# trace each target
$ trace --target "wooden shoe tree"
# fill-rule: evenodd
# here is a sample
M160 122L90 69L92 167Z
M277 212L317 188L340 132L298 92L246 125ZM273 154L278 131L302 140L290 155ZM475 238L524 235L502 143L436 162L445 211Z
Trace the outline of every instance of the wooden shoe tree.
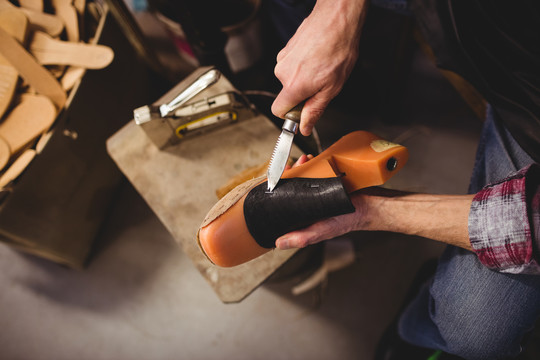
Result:
M53 37L59 36L64 28L62 20L57 16L46 13L36 11L31 9L22 8L20 9L27 17L31 27L35 30L44 32L48 34Z
M56 110L54 105L47 97L40 95L24 94L20 96L20 101L5 117L3 121L0 125L0 136L5 140L9 147L11 154L16 154L31 142L50 128L54 122L56 117Z
M0 3L0 28L4 30L10 36L22 43L25 39L28 21L23 13L6 1L2 0ZM18 73L14 66L2 55L2 51L0 51L0 119L9 106L11 102L17 86L18 80Z
M50 0L56 14L63 20L65 27L68 41L74 42L78 42L80 38L79 33L79 27L77 10L75 8L72 4L72 0Z
M34 158L36 154L36 151L32 149L26 149L10 166L0 177L0 189L4 188L7 185L12 181L16 179L26 168L29 164Z
M73 0L73 5L79 15L81 16L84 14L86 7L86 0Z
M0 171L6 166L9 161L11 155L11 151L7 142L1 136L0 138Z
M33 11L42 13L44 10L44 5L43 0L18 0L19 3L22 8L33 10Z
M16 0L17 6L6 0L0 0L0 188L4 188L19 176L47 142L53 131L52 127L58 114L64 107L67 97L67 93L81 78L87 68L98 69L109 65L114 55L111 49L104 46L79 43L79 21L83 21L86 4L86 0L51 0L44 4L43 0ZM69 42L54 39L66 35ZM61 85L57 78L63 80ZM48 13L52 9L54 14Z
M29 54L23 46L7 32L0 27L0 52L9 63L18 71L19 75L39 93L45 95L54 103L58 110L62 109L67 99L66 93L57 80L43 67L37 62L33 56Z
M382 185L392 176L403 167L408 158L408 153L405 147L384 140L368 132L358 131L346 135L312 160L284 172L281 179L308 178L333 178L340 176L344 187L347 193L368 187ZM264 182L266 178L260 178L252 180L240 185L220 200L208 213L198 232L198 242L201 249L211 262L219 266L228 267L239 265L262 255L270 250L259 245L248 230L244 216L244 202L248 193L256 186Z
M58 40L54 39L48 35L37 30L30 41L29 48L30 51L41 65L70 65L92 69L99 69L108 66L114 58L114 53L112 49L106 46L81 43L76 43Z
M68 91L73 88L78 81L81 80L86 70L85 68L75 67L71 66L66 69L60 80L60 82L63 88L67 91Z

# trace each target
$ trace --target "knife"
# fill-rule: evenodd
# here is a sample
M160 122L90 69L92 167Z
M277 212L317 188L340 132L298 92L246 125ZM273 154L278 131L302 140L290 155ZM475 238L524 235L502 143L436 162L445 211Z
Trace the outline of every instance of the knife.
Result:
M272 154L267 172L267 180L268 186L267 191L272 192L278 183L287 163L290 153L294 137L298 130L300 122L301 113L304 103L303 101L285 114L281 133L278 138Z

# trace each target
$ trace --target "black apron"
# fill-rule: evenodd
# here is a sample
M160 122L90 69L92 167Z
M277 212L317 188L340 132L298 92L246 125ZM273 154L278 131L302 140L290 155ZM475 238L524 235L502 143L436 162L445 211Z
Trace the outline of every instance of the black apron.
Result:
M411 7L423 35L435 53L439 67L456 72L472 84L493 107L497 121L501 122L511 133L518 143L536 162L540 162L540 0L412 0Z

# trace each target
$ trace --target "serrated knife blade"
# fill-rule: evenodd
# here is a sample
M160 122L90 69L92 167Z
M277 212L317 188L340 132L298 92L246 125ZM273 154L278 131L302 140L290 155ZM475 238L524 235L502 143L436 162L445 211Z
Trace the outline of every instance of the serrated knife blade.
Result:
M273 191L279 181L282 174L285 168L287 161L289 157L292 144L294 138L294 134L285 130L283 130L279 136L274 149L269 165L267 172L268 188L269 192Z
M282 131L278 138L271 157L267 173L268 192L272 192L277 185L283 173L289 157L294 137L297 132L300 121L300 117L303 106L303 102L289 111L285 116L285 120L282 127Z

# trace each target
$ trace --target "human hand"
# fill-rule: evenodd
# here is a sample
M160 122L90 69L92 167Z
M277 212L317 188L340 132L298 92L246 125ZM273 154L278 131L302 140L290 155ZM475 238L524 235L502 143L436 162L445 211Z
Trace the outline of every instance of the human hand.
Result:
M363 196L359 193L354 195L351 199L356 210L352 213L332 217L315 223L305 228L285 234L278 238L275 243L276 248L283 250L293 248L302 248L322 241L331 239L350 232L363 229L367 220L367 211L363 201Z
M307 137L311 132L314 125L321 116L328 104L341 90L351 72L358 57L358 45L365 12L365 0L318 0L312 12L300 26L295 34L277 56L277 63L275 69L275 75L282 84L283 88L276 98L272 106L272 112L281 119L290 109L306 99L301 115L300 132Z
M291 248L301 248L325 240L330 239L354 230L359 226L359 221L362 217L358 210L364 207L358 206L357 210L353 213L329 218L313 224L309 227L288 233L277 239L275 244L277 248L283 250ZM301 165L314 158L310 153L309 155L301 155L299 159L292 165L293 168ZM360 205L361 201L355 201ZM291 166L286 167L291 169Z

